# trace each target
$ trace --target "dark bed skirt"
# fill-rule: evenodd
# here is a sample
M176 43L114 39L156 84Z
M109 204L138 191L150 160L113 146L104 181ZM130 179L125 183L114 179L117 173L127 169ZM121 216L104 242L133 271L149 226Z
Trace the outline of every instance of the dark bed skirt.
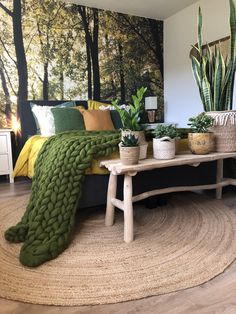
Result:
M195 185L215 183L216 163L214 162L208 162L202 164L198 167L185 166L165 168L142 172L138 173L133 179L133 190L135 195L158 188L163 188L172 186L191 185ZM82 196L78 206L81 208L96 206L106 204L106 200L109 176L110 175L87 175L83 185ZM121 199L123 199L123 189L121 176L118 176L118 181L117 196Z

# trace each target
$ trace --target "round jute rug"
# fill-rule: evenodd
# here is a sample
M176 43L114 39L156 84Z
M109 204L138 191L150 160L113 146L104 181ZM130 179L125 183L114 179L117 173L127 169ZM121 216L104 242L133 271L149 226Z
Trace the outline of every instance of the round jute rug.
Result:
M137 299L149 296L167 293L195 286L203 283L223 272L228 265L233 262L236 256L236 216L220 201L189 193L172 196L169 205L151 210L145 208L140 205L135 206L135 241L130 244L123 243L123 216L121 212L116 212L116 223L111 227L104 227L104 210L92 209L81 210L78 215L76 229L72 243L67 250L56 259L46 263L38 268L26 268L20 264L18 258L21 245L7 243L3 236L4 230L19 221L28 200L24 195L9 200L0 206L0 297L37 304L62 305L84 305L113 303Z

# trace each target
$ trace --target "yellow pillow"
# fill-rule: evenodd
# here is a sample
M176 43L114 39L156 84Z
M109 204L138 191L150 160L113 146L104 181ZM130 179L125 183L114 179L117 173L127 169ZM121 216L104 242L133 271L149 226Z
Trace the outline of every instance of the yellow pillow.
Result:
M88 100L88 110L99 110L100 105L101 106L105 106L106 107L110 105L111 104L108 104L92 100Z
M115 130L114 126L111 119L110 110L100 111L102 110L90 110L80 109L81 114L82 113L84 120L86 130L90 131L109 130Z
M85 109L84 106L79 105L71 108L78 110Z

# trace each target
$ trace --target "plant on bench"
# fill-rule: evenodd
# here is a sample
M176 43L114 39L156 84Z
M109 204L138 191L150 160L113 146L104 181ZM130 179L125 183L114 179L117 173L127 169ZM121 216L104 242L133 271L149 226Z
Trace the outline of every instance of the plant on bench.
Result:
M157 159L173 159L175 156L175 139L178 135L178 131L177 131L176 127L175 127L171 125L158 125L153 132L153 133L155 137L153 140L153 150L154 158Z
M140 152L139 159L145 159L147 155L147 147L148 145L145 139L145 134L143 130L142 131L142 126L140 122L140 115L143 109L142 108L142 102L144 95L146 92L147 88L141 87L141 88L137 90L136 95L132 95L133 104L129 103L128 106L118 106L119 100L115 100L111 103L115 108L119 114L122 122L123 127L122 130L122 138L128 134L129 134L131 130L133 134L138 138L138 142L140 146Z
M119 143L120 157L122 164L127 165L132 165L137 164L139 159L140 147L138 143L138 139L135 135L130 132L127 135L123 136L123 138L120 144Z
M214 119L210 116L206 115L204 112L194 117L189 118L189 123L187 124L191 127L191 131L188 135L188 143L190 151L194 154L207 154L214 150L214 134L208 130L213 126Z

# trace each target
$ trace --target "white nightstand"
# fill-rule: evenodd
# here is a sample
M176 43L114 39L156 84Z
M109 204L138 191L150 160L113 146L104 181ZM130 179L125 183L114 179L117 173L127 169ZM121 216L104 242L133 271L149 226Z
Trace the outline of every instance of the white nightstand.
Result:
M13 169L12 154L11 135L12 130L10 129L0 129L0 175L9 175L10 183L14 183L13 174Z

